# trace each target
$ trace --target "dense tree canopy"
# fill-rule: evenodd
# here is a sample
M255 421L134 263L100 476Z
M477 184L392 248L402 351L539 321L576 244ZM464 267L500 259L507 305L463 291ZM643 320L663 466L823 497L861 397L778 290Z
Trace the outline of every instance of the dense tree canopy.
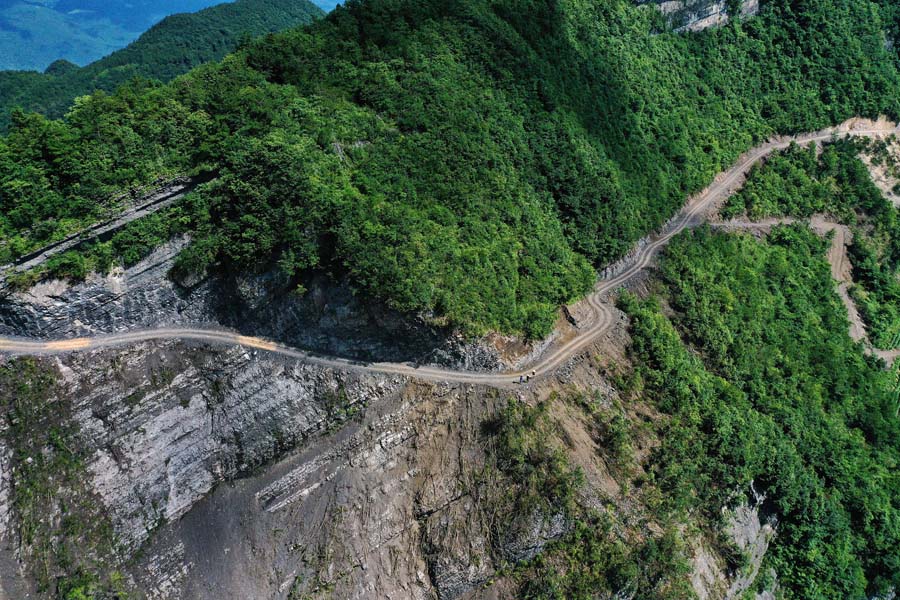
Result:
M853 238L849 251L855 285L852 292L868 328L869 337L878 347L889 348L896 345L900 330L900 219L897 210L876 186L858 153L865 149L884 155L886 142L852 141L845 140L826 145L820 158L814 146L802 148L795 145L782 152L769 157L765 163L754 168L742 190L731 198L723 210L725 217L745 213L752 218L785 215L807 217L815 213L824 213L852 228Z
M787 598L868 598L900 586L900 494L896 378L848 338L846 311L835 294L825 253L826 243L801 224L777 229L764 244L748 236L714 234L706 230L684 234L668 249L662 263L665 293L675 314L665 318L653 300L643 303L627 298L624 306L633 319L634 350L643 393L671 417L661 433L662 444L654 453L653 480L663 488L671 508L678 511L706 510L709 518L716 521L721 507L750 492L751 481L767 498L764 510L778 518L778 533L765 561L777 571L780 587Z
M701 34L672 34L656 10L619 0L352 0L313 26L265 38L216 65L202 67L164 87L135 82L110 95L99 93L81 100L62 122L16 113L12 133L0 144L0 229L7 258L60 236L116 207L103 199L125 186L175 172L212 171L221 178L202 192L194 254L196 268L265 269L277 264L295 278L311 267L349 276L356 286L400 309L430 311L472 331L494 328L538 335L549 330L556 306L588 290L593 266L621 256L639 236L664 222L685 199L749 146L772 132L814 129L857 114L897 113L900 84L892 58L885 49L878 7L866 1L812 0L766 3L760 17Z

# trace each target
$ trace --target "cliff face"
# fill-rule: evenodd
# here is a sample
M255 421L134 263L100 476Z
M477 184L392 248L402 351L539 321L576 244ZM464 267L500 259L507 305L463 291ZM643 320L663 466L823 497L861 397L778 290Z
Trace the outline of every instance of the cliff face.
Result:
M498 470L495 423L506 407L549 404L552 425L544 436L585 477L576 502L587 510L608 515L634 544L659 535L660 527L629 483L655 443L651 436L635 440L634 457L620 457L574 398L592 397L605 415L624 411L607 374L611 365L627 364L628 336L621 321L608 338L559 369L553 378L512 393L485 387L426 383L407 378L327 369L233 347L225 348L176 342L157 342L38 361L0 360L0 393L11 428L0 433L0 598L47 597L73 565L115 575L107 585L124 587L137 598L464 598L515 597L517 583L507 567L533 558L572 529L573 519L564 506L512 510L524 484ZM495 369L501 358L483 346L450 344L425 325L404 326L387 310L362 305L347 291L324 281L301 298L282 294L266 275L229 286L212 278L186 287L164 279L179 244L172 244L134 268L72 287L50 282L0 303L0 327L6 336L37 332L47 338L169 323L203 324L221 320L251 332L279 333L296 343L322 341L321 350L387 351L402 359L439 340L438 359ZM688 539L695 591L705 598L728 598L729 567L701 535ZM648 407L629 407L626 419L634 423L657 418ZM20 419L23 401L8 390L34 390L27 419Z
M68 445L82 450L86 483L109 517L122 555L140 559L119 563L133 589L150 598L288 597L292 590L317 594L329 588L339 597L456 598L485 582L497 569L496 557L528 556L563 531L564 522L537 519L506 539L506 547L492 548L488 498L474 496L476 474L485 463L481 426L504 400L489 389L421 384L398 378L333 372L243 352L163 343L70 357L48 366L60 379L59 391L53 399L78 426ZM0 522L10 556L23 553L17 542L15 511L5 511ZM0 507L7 507L17 471L5 460L0 488ZM1 589L12 590L29 578L18 571L0 571Z
M25 292L14 293L0 299L0 335L48 339L108 333L130 329L165 326L224 326L248 335L267 337L310 350L363 360L434 362L465 366L470 369L493 370L500 368L503 358L487 347L468 347L459 338L428 322L426 315L414 319L373 302L363 303L348 284L335 282L323 276L305 283L308 290L301 295L276 273L226 279L212 277L176 282L167 277L177 255L189 242L182 238L163 246L132 268L116 270L106 276L92 275L87 281L73 285L59 281L44 282Z
M492 468L492 441L488 426L510 401L527 406L549 400L567 458L585 474L579 502L609 514L640 539L658 534L659 527L624 481L629 479L578 406L551 398L580 389L610 407L618 397L593 359L577 358L553 380L511 396L476 386L426 384L402 378L334 372L233 349L198 347L169 342L68 357L45 365L60 378L53 404L77 426L66 445L84 455L84 485L114 531L116 551L108 563L122 573L126 586L138 597L165 599L238 597L255 598L478 598L515 596L506 566L534 557L572 527L562 508L508 515L508 494L519 482L504 481ZM21 546L15 507L0 520L7 561L23 560L15 570L0 570L0 588L8 592L29 585L33 561L41 549ZM728 595L728 568L700 537L693 540L694 586L703 598L737 597L747 584ZM7 451L0 496L17 485L20 465L10 463ZM759 522L741 527L734 538L758 546ZM646 453L652 442L636 447L638 455ZM102 548L85 545L85 553L102 552ZM743 511L740 518L752 522L756 516Z
M640 0L637 4L654 4L666 17L669 24L678 31L699 31L712 27L721 26L729 21L729 3L724 0ZM740 0L737 4L739 17L744 18L756 15L759 10L759 0Z

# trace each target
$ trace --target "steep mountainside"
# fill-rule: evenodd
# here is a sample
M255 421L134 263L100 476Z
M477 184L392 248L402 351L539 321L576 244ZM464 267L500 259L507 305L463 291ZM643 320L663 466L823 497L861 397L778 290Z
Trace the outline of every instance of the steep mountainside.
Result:
M220 59L235 49L243 37L253 37L307 23L325 14L308 0L237 0L193 13L178 14L165 18L128 46L82 68L65 61L55 61L44 73L8 71L0 71L0 124L8 124L9 112L14 106L58 117L66 112L75 98L99 89L109 91L135 77L168 81L198 65Z
M311 28L268 37L214 66L199 69L163 88L139 84L82 102L62 123L20 114L0 149L1 263L69 233L117 208L103 197L147 178L201 171L218 176L160 226L189 231L194 241L176 269L195 274L278 269L300 291L310 273L329 272L397 309L431 314L436 321L478 332L490 329L541 336L552 327L556 306L586 292L592 279L592 266L618 258L639 236L670 218L687 193L697 190L755 140L776 131L815 129L857 114L897 113L900 84L876 5L865 1L817 0L765 6L758 17L694 35L670 33L657 10L619 1L350 1ZM110 247L89 256L60 260L58 275L108 269L117 258ZM155 228L144 246L152 246L166 236Z
M856 116L900 115L900 73L888 36L894 14L867 0L766 1L752 19L710 17L720 26L685 32L658 8L620 0L352 0L309 26L265 36L165 84L138 81L82 99L59 121L17 110L0 145L0 264L7 264L134 208L142 190L191 176L198 187L149 215L57 254L31 271L0 274L0 343L10 351L41 348L40 357L0 356L0 596L68 599L311 598L733 600L891 598L900 587L900 383L862 335L851 339L846 307L857 298L872 343L889 347L896 333L900 220L856 154L880 148L832 138L851 129L877 138L897 131L895 124L854 119L844 127L801 138L817 145L766 156L789 141L758 142L781 133L818 130ZM750 182L724 209L729 216L799 215L745 231L702 225L741 184ZM168 327L206 328L195 340L135 337L134 329ZM822 213L845 226L817 233L804 218ZM851 252L823 236L854 227ZM537 370L527 379L498 372L509 364ZM586 298L601 268L612 275ZM840 259L838 288L827 257ZM113 332L124 345L103 346Z

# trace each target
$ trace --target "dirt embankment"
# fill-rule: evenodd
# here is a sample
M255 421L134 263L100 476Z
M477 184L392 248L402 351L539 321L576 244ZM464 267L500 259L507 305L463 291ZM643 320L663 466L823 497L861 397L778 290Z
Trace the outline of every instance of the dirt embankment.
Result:
M900 208L900 164L900 141L893 135L885 139L882 147L877 150L874 146L860 152L860 158L867 168L874 183L882 192L887 199L891 201L894 206Z

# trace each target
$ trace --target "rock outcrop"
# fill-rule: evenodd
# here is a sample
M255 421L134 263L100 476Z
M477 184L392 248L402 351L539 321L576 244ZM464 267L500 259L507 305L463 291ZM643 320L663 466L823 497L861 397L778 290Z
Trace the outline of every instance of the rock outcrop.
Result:
M670 26L677 31L699 31L712 27L724 25L734 15L729 12L729 2L722 0L639 0L637 4L654 4L665 16ZM759 10L759 0L740 0L734 4L738 7L736 11L741 18L745 18L756 15Z
M484 345L474 345L429 322L426 317L410 318L372 300L362 300L346 282L336 282L322 275L307 282L303 293L275 273L226 278L210 276L178 283L169 277L175 258L190 241L183 237L161 247L139 263L127 269L116 269L107 275L92 275L83 283L71 284L57 280L42 282L28 290L0 298L0 335L51 339L91 335L166 325L202 326L212 325L229 327L244 334L269 338L311 351L360 360L405 361L459 366L475 370L498 370L504 363L497 349Z

